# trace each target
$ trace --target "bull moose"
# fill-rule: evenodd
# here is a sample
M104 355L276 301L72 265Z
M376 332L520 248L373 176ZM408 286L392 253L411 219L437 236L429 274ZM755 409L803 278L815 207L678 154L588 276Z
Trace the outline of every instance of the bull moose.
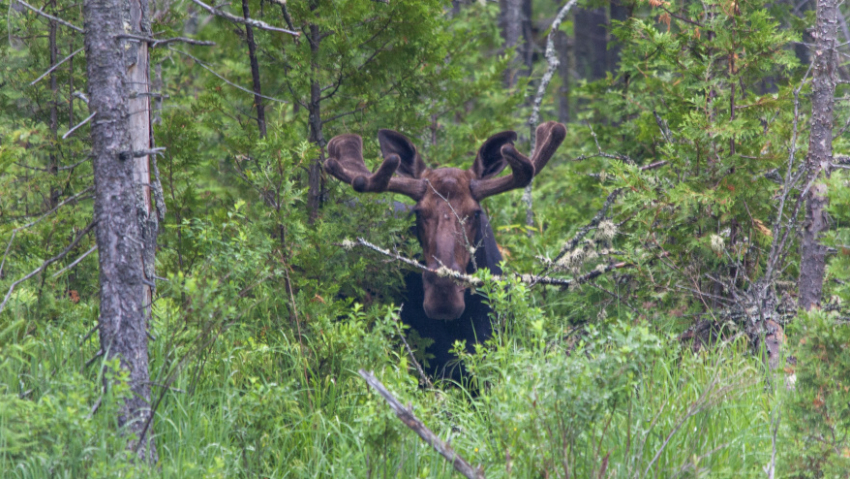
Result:
M427 168L412 142L402 134L391 130L379 130L378 138L384 160L374 173L367 168L363 158L361 137L353 134L335 136L327 145L329 156L325 163L325 170L360 193L394 192L408 196L417 202L412 210L416 217L416 233L423 250L421 260L431 271L407 275L406 282L408 297L401 315L403 321L422 335L434 339L430 371L437 376L460 378L460 369L448 367L457 360L449 351L456 340L465 340L468 347L489 337L491 332L490 311L479 295L472 294L449 278L431 272L443 266L459 272L473 272L476 267L487 267L495 274L501 274L498 264L502 259L493 237L493 232L480 204L484 198L527 186L551 158L565 137L566 129L561 123L547 122L538 126L536 133L536 150L530 160L513 147L518 135L512 131L500 132L488 138L480 148L472 167L467 170L446 167L433 169ZM511 167L511 174L497 177L507 165Z

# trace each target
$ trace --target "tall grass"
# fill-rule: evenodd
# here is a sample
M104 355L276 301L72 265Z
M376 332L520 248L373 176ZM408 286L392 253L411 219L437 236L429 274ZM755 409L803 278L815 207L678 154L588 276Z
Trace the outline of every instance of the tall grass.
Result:
M361 366L372 370L400 400L471 463L483 465L489 477L752 477L764 475L762 468L771 458L770 416L778 401L768 384L761 364L743 343L730 343L696 354L630 320L611 320L566 340L538 321L553 321L515 294L503 306L514 315L508 327L466 360L474 374L471 389L443 384L432 390L422 388L397 340L398 327L389 308L355 309L344 319L317 318L299 335L271 313L254 324L236 324L217 330L215 341L201 353L192 354L168 385L168 375L180 358L175 343L162 334L151 345L155 398L163 395L156 411L155 433L161 463L149 470L132 467L112 418L124 391L114 390L103 396L101 376L116 373L114 366L97 361L85 367L97 348L94 338L81 343L92 312L49 324L27 319L6 322L0 376L0 468L5 478L149 476L183 478L206 477L455 477L450 465L405 428L355 373ZM158 331L168 331L186 318L165 304L159 306ZM100 401L100 409L92 415L92 405Z

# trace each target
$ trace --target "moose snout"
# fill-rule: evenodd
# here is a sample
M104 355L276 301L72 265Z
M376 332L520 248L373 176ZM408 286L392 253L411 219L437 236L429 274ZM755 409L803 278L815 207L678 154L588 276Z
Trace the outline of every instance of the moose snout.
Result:
M441 320L453 320L459 318L463 313L465 309L464 294L464 287L457 285L451 278L442 277L430 272L425 272L423 275L424 296L423 307L425 313L430 319Z

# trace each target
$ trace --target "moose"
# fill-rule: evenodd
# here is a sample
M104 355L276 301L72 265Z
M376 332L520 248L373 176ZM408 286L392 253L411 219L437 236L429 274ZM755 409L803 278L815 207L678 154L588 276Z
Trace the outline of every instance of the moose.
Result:
M485 198L515 189L526 187L545 166L565 138L566 128L558 122L545 122L536 129L536 149L531 159L518 152L513 145L518 135L513 131L504 131L489 137L480 148L470 170L443 167L428 169L413 143L401 133L384 129L378 132L379 144L384 160L374 173L367 168L363 157L361 136L346 133L335 137L327 144L328 155L324 168L329 174L350 185L359 193L395 192L411 197L416 203L411 212L416 216L415 230L422 249L421 260L428 269L421 274L411 273L405 279L408 298L402 310L401 320L423 336L434 340L431 350L430 372L438 377L460 378L462 370L451 366L457 363L457 358L449 352L456 340L465 340L468 348L489 338L491 333L490 310L481 297L435 271L443 267L462 273L470 273L481 267L487 267L495 274L502 274L499 267L502 257L496 245L492 229L479 203ZM510 175L498 176L508 165L511 169Z

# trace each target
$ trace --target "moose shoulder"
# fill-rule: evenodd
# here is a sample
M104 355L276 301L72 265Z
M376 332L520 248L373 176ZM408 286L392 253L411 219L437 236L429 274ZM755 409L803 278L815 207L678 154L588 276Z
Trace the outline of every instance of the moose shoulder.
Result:
M467 170L452 168L427 169L412 141L393 130L379 130L378 137L384 161L373 174L366 166L362 154L362 138L349 133L335 137L328 144L329 159L324 163L328 173L351 186L358 192L391 192L403 194L416 201L413 211L416 216L416 232L423 251L422 260L429 269L434 270L444 267L460 272L472 272L477 267L495 267L501 258L495 246L492 231L481 209L480 201L489 196L527 186L536 174L545 166L565 137L566 129L561 123L547 122L536 129L536 150L531 159L518 152L513 145L518 135L512 131L497 133L483 143L471 168ZM442 375L451 358L448 352L455 340L467 340L467 345L486 340L490 332L489 311L479 298L449 278L425 271L418 280L408 275L408 302L401 317L422 335L433 339L434 369ZM511 167L511 174L498 177L507 165Z

